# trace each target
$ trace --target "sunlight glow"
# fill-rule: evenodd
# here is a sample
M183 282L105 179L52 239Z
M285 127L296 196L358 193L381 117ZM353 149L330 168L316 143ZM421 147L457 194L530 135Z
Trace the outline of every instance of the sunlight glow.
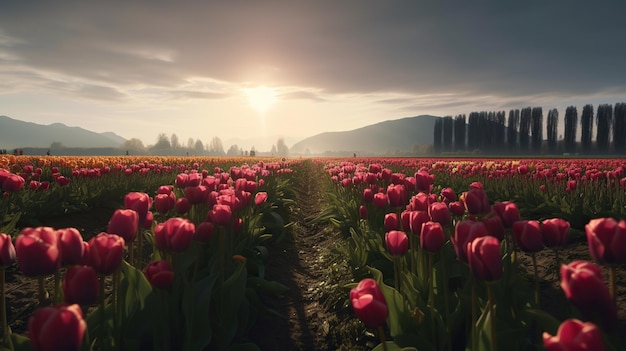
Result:
M259 86L255 88L244 89L244 91L249 103L253 109L257 110L261 115L265 115L268 110L276 103L277 99L277 95L275 89L264 86Z

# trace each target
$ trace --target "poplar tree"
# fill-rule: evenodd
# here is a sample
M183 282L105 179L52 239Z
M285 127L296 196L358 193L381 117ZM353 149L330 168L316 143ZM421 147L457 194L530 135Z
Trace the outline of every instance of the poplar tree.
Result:
M507 128L507 141L509 153L518 153L517 145L517 141L519 124L520 110L516 109L517 110L510 110L508 119Z
M557 145L558 141L557 140L558 118L558 109L553 109L548 112L547 121L547 141L548 147L550 154L555 154L557 151Z
M576 153L576 135L577 131L578 119L577 108L574 106L570 106L566 108L565 118L564 135L564 142L565 152L572 154Z
M593 119L593 106L590 104L588 104L583 107L581 118L581 152L586 153L590 153L592 145Z

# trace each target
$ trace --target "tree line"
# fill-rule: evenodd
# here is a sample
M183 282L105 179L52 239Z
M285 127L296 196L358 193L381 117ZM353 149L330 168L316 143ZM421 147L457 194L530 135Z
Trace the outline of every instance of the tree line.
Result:
M528 107L520 109L510 110L507 117L505 111L491 111L471 112L468 117L464 114L437 119L434 126L433 152L438 153L456 153L517 154L616 154L621 155L626 154L626 103L617 103L613 106L607 103L599 105L594 113L593 105L587 104L582 109L579 122L577 107L573 106L567 107L565 112L563 134L559 136L559 113L557 109L552 109L547 112L546 124L544 121L543 107ZM577 132L580 124L580 133Z

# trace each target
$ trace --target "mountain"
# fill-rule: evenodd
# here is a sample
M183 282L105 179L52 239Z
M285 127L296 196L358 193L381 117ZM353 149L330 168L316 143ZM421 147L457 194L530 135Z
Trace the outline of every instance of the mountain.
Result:
M417 116L385 121L349 131L335 132L325 132L305 139L293 145L289 152L293 154L305 154L307 149L312 154L326 154L342 153L346 154L355 153L361 155L379 155L393 153L397 151L412 151L415 145L422 146L433 143L433 133L435 121L440 117L428 115Z
M32 147L39 148L49 148L52 143L57 142L62 144L67 147L86 148L119 147L124 143L125 139L116 134L111 132L99 133L94 132L78 127L70 127L60 123L55 123L48 125L44 125L12 119L6 116L0 116L0 149L8 149Z

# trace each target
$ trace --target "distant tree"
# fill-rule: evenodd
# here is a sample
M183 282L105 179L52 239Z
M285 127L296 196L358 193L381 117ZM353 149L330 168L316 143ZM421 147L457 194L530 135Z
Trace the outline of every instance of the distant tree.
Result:
M181 145L178 136L174 133L172 133L170 137L170 144L172 149L177 149L181 148Z
M471 150L479 149L481 145L481 140L482 134L480 128L480 114L477 112L470 112L469 116L468 125L468 149Z
M588 104L583 107L581 118L581 152L586 153L591 153L592 142L593 122L594 118L593 106L590 104Z
M520 109L510 110L508 119L507 128L507 137L508 151L511 153L518 153L517 144L518 131L520 120Z
M221 156L225 154L222 142L220 138L216 136L214 137L213 137L210 143L208 148L209 150L209 154L212 155Z
M310 150L308 149L310 148L306 148L304 154L306 156L310 156L311 154Z
M151 147L149 151L153 154L156 155L171 155L172 151L170 141L168 136L164 133L160 133L157 138L157 142Z
M466 151L466 115L456 115L454 123L454 151Z
M238 156L240 153L240 149L237 144L233 144L228 150L226 153L227 156Z
M50 144L50 149L53 150L57 150L66 148L66 146L61 142L55 141Z
M502 153L506 150L505 137L505 125L506 115L505 111L499 111L495 113L494 134L494 146L498 153Z
M614 153L618 154L626 154L626 103L616 103L614 109L613 140Z
M541 153L542 144L543 140L543 116L542 107L534 107L531 111L531 123L532 137L531 141L532 149L533 153L537 154Z
M279 156L288 156L289 152L289 148L286 144L284 138L279 138L276 145L277 152Z
M608 153L609 149L610 130L612 126L613 122L613 109L612 105L608 104L603 104L598 106L596 117L597 132L596 133L596 144L598 152L604 153Z
M194 147L194 153L197 155L202 155L204 152L204 146L203 142L199 139L198 138L195 142Z
M193 149L195 144L195 140L191 137L189 137L187 141L186 147L188 148L186 149Z
M442 147L443 151L452 151L453 133L453 120L451 116L447 116L443 118L443 138Z
M136 138L132 138L128 140L127 140L122 144L120 148L123 150L128 151L129 154L136 155L145 155L147 152L147 150L143 143L140 139Z
M576 139L578 120L577 108L574 106L569 106L566 110L565 117L564 138L564 142L565 152L572 154L576 153Z
M271 155L275 155L277 152L277 150L276 145L272 145L271 152L270 150Z
M548 112L547 121L547 141L548 147L550 154L554 154L557 152L557 148L558 118L558 109L553 109Z
M524 154L528 153L529 149L530 134L532 117L532 107L526 107L521 110L520 114L519 137L519 146L520 152Z
M443 119L438 117L435 121L433 133L433 149L435 153L439 153L442 151L443 129Z

